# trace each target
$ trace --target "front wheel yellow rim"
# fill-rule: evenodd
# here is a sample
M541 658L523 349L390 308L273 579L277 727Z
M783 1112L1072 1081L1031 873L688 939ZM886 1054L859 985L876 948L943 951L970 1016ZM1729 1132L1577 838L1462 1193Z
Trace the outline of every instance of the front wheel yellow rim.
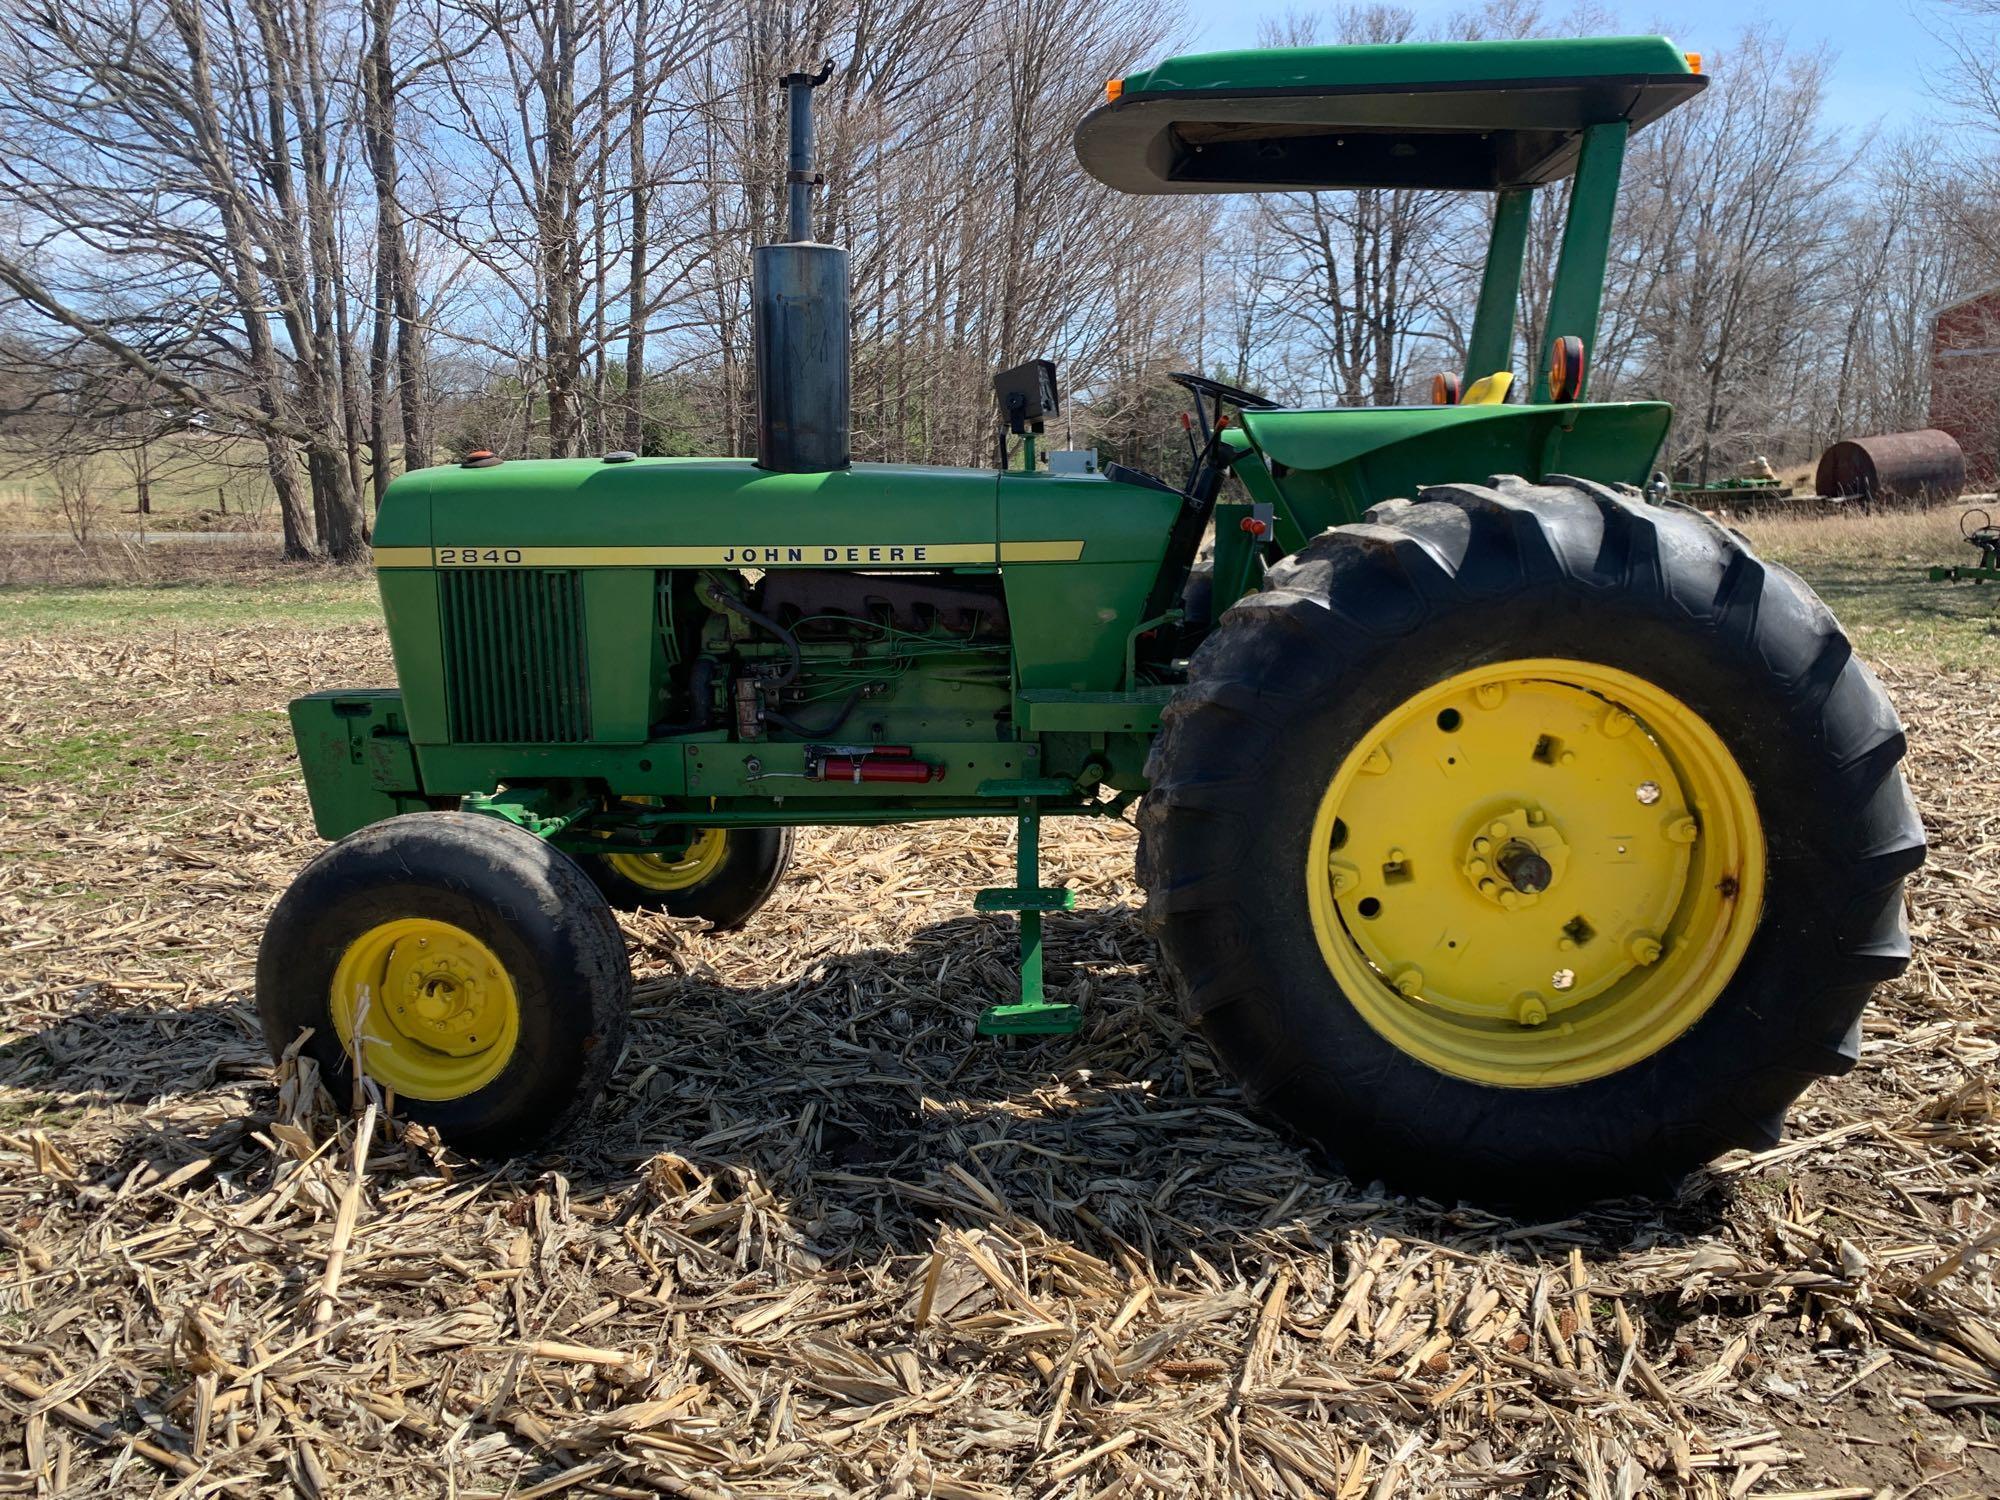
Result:
M439 1102L469 1095L491 1083L508 1065L519 1038L520 1006L515 986L503 963L488 945L459 926L430 918L404 918L376 925L355 938L337 963L330 994L332 1019L343 1049L352 1057L359 1048L363 1072L407 1098Z
M619 853L604 856L611 869L632 883L652 892L669 893L690 889L711 877L722 863L727 851L727 832L720 828L698 831L683 853L677 856L635 853Z
M1400 1050L1447 1074L1502 1087L1552 1087L1610 1075L1655 1054L1692 1026L1722 994L1748 947L1762 908L1766 851L1753 791L1711 725L1679 699L1635 674L1588 662L1536 657L1461 672L1410 698L1379 720L1342 759L1320 803L1309 843L1306 889L1317 942L1335 980L1366 1021Z

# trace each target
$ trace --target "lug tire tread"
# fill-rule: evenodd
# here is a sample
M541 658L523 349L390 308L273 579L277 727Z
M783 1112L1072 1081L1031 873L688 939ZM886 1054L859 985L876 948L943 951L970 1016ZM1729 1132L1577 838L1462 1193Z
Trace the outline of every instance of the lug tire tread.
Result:
M1563 1201L1662 1185L1727 1149L1775 1144L1787 1108L1812 1078L1848 1071L1858 1055L1859 1016L1873 988L1908 963L1901 885L1924 857L1924 833L1899 768L1907 744L1890 702L1826 608L1791 571L1758 559L1743 540L1695 510L1592 481L1555 475L1538 484L1510 477L1437 487L1374 507L1361 523L1331 529L1268 571L1262 589L1228 609L1191 661L1188 685L1168 704L1147 766L1151 787L1139 809L1138 880L1187 1013L1255 1103L1365 1174L1444 1196ZM1730 714L1718 728L1743 760L1756 724L1782 736L1784 777L1753 774L1772 858L1764 921L1729 990L1689 1032L1626 1072L1566 1089L1504 1090L1449 1077L1395 1051L1340 999L1306 925L1264 874L1274 859L1265 829L1311 815L1292 802L1271 806L1285 764L1342 727L1340 701L1421 659L1432 681L1479 660L1570 652L1508 647L1505 637L1592 639L1612 621L1642 632ZM1727 1029L1755 1047L1692 1107L1676 1096ZM1599 1086L1631 1075L1636 1089L1609 1111ZM1764 1005L1777 1020L1722 1023L1716 1013ZM1327 1022L1301 994L1317 985L1344 1016ZM1812 801L1773 785L1796 777Z

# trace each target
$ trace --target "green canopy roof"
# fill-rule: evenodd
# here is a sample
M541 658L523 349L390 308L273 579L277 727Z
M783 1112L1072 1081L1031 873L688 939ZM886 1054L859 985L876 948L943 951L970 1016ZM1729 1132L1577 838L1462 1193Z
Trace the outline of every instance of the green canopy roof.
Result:
M1151 194L1383 187L1489 190L1556 181L1574 171L1581 132L1589 126L1627 120L1636 129L1701 91L1706 82L1668 38L1654 36L1283 48L1200 54L1174 58L1121 80L1115 99L1087 114L1075 133L1078 158L1092 175L1121 191Z

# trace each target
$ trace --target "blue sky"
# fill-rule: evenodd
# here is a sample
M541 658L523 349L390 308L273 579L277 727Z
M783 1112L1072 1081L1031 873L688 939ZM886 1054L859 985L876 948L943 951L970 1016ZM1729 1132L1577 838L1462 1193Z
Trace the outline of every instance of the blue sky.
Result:
M1745 22L1765 21L1787 34L1794 46L1804 48L1825 42L1837 55L1828 107L1830 122L1862 129L1879 122L1888 133L1920 122L1930 108L1924 78L1940 65L1940 49L1923 28L1927 22L1935 26L1944 9L1933 0L1680 0L1665 6L1656 0L1598 0L1598 7L1617 17L1619 30L1630 33L1667 32L1686 50L1713 54L1722 50ZM1187 0L1191 24L1202 29L1202 48L1229 46L1254 37L1258 20L1294 8L1284 0ZM1461 0L1401 0L1421 16L1448 14L1464 7ZM1558 15L1564 6L1553 0L1544 9Z

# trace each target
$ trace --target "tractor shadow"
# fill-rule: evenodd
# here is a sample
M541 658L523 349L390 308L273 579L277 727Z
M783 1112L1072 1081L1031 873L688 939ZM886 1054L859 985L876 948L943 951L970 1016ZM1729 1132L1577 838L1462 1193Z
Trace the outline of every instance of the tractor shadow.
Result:
M654 973L644 928L634 951L640 977L627 1052L591 1128L545 1163L564 1174L573 1193L619 1195L663 1157L727 1175L764 1202L782 1204L789 1231L829 1264L931 1252L941 1223L1074 1246L1108 1261L1134 1256L1160 1274L1196 1259L1215 1264L1337 1246L1353 1235L1419 1237L1465 1253L1498 1251L1531 1264L1566 1260L1573 1246L1594 1260L1702 1236L1729 1214L1734 1191L1699 1173L1673 1198L1623 1200L1552 1220L1415 1200L1345 1177L1338 1164L1255 1114L1179 1014L1152 942L1129 907L1051 916L1045 930L1049 996L1083 1006L1084 1029L1073 1037L990 1039L973 1034L981 1007L1014 997L1014 928L1009 920L969 916L913 928L901 945L830 954L767 986L744 986L694 962L677 974Z
M128 1180L136 1168L148 1169L155 1181L200 1158L221 1161L242 1148L252 1132L270 1121L272 1068L251 1005L235 998L183 1007L119 999L115 983L106 994L87 984L68 997L69 1004L31 1031L9 1017L8 1038L0 1043L0 1131L38 1131L79 1162L82 1182L106 1188Z
M975 915L912 928L897 945L824 952L758 986L741 980L743 933L709 936L641 917L631 931L638 980L627 1049L604 1099L584 1126L551 1150L502 1163L450 1162L459 1181L486 1180L499 1194L535 1192L559 1175L565 1195L619 1217L660 1210L659 1176L709 1181L714 1195L757 1201L789 1241L828 1266L930 1254L941 1225L1001 1232L1016 1242L1070 1245L1107 1261L1135 1259L1160 1276L1191 1263L1230 1265L1274 1254L1324 1253L1385 1235L1552 1266L1578 1247L1590 1261L1700 1237L1731 1214L1734 1190L1698 1173L1676 1198L1622 1200L1551 1220L1403 1197L1342 1175L1339 1165L1255 1115L1178 1013L1152 944L1128 907L1050 916L1045 933L1050 997L1082 1005L1085 1025L1077 1036L999 1040L974 1035L980 1008L1015 996L1015 937L1011 921ZM251 1006L234 999L179 1009L85 997L38 1030L0 1042L0 1126L58 1126L111 1108L87 1151L86 1180L114 1185L143 1164L157 1179L199 1159L256 1175L262 1151L249 1137L270 1124L277 1094ZM385 1129L376 1173L429 1175L439 1154L391 1148Z

